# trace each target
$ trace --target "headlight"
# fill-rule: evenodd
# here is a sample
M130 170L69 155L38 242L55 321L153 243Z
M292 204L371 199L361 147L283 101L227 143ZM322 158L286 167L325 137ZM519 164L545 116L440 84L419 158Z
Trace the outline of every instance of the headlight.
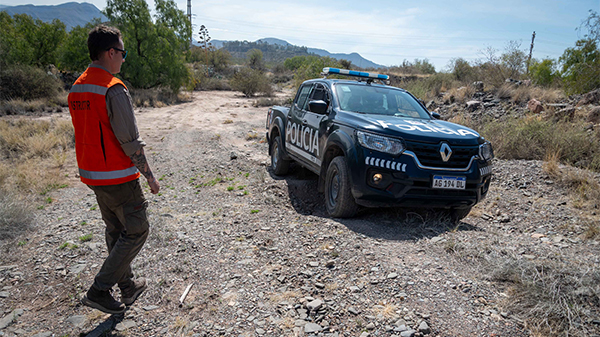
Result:
M480 145L479 150L479 157L487 161L491 160L494 156L493 151L491 144L492 143L486 142L485 143Z
M401 140L377 135L358 131L357 136L360 145L368 149L388 153L394 155L399 155L405 150L405 146Z

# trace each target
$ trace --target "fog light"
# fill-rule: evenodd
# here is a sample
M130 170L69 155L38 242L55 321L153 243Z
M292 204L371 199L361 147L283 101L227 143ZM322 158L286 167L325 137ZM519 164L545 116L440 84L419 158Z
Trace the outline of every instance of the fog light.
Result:
M380 173L376 173L378 174L374 174L372 178L373 182L377 184L380 183L383 177L382 176Z

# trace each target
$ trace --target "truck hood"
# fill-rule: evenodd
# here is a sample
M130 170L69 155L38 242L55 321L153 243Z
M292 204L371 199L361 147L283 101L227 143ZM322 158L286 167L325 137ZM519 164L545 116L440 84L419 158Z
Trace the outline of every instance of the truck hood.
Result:
M477 145L481 136L475 131L462 125L440 120L428 120L379 115L365 115L354 113L339 112L340 120L347 119L349 124L357 126L357 129L387 135L394 137L401 137L407 140L436 143L443 140L456 145Z

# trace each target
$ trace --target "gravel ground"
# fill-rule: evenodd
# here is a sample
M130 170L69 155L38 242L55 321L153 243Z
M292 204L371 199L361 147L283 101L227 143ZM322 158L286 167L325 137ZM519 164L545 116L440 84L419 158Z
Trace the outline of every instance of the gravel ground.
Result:
M69 187L51 192L53 202L37 212L33 229L10 241L3 242L0 269L0 336L427 336L530 336L529 328L518 315L507 309L515 299L507 287L493 277L496 255L519 261L559 260L597 269L600 254L600 242L581 238L587 222L597 220L595 207L575 204L565 189L544 174L541 161L496 161L493 185L488 195L458 226L452 225L443 215L399 209L365 209L355 219L334 219L327 217L315 175L295 165L289 177L275 177L270 171L264 135L264 120L267 108L252 108L252 101L230 92L195 92L191 102L172 107L137 110L140 132L148 144L146 152L161 184L161 195L145 194L150 202L151 235L133 267L136 274L148 278L149 288L123 316L109 316L79 304L107 252L103 240L104 226L92 191L73 178ZM599 333L597 323L590 323L589 334ZM181 305L180 297L190 284L191 290ZM597 307L590 307L591 315L599 319ZM90 241L81 238L92 233Z

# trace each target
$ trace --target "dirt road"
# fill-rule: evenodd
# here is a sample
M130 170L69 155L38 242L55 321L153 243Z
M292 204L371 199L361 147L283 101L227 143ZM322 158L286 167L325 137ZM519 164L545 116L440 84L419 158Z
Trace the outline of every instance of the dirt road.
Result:
M321 197L316 190L316 175L295 166L287 178L273 176L268 169L267 145L263 142L266 108L253 108L252 101L234 92L194 92L192 102L160 108L144 108L136 112L141 135L147 143L146 152L163 189L159 195L146 194L150 202L151 234L145 247L134 263L134 272L149 279L149 289L123 317L105 315L78 304L107 252L103 242L104 227L92 192L73 178L70 187L52 192L53 203L38 212L34 231L26 233L27 245L4 242L0 272L0 310L16 319L0 331L1 336L212 336L529 336L519 317L506 309L507 300L515 300L502 284L494 281L489 257L503 255L521 261L580 255L591 265L598 263L599 249L596 241L581 241L580 219L588 213L573 208L563 189L545 181L540 162L496 161L496 177L487 200L478 206L459 226L453 227L445 219L408 210L380 209L363 210L356 219L328 219ZM194 284L182 307L178 300L187 286ZM87 234L92 234L91 241L80 239Z

